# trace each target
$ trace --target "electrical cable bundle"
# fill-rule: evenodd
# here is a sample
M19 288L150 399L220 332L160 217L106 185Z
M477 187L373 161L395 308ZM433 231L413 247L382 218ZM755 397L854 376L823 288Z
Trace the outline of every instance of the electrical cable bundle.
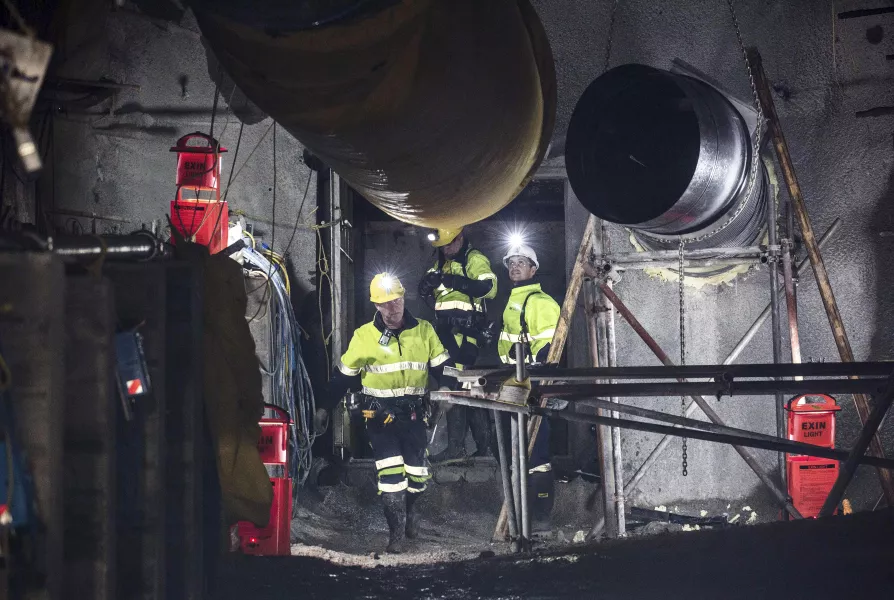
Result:
M295 317L289 294L289 286L282 257L266 248L254 249L251 240L246 239L246 247L242 250L245 269L267 279L266 302L270 317L269 369L262 368L262 372L271 379L271 403L284 409L290 414L292 435L290 442L291 455L289 476L299 485L303 484L309 475L312 462L312 445L316 437L313 424L316 407L310 379L301 355L301 329Z

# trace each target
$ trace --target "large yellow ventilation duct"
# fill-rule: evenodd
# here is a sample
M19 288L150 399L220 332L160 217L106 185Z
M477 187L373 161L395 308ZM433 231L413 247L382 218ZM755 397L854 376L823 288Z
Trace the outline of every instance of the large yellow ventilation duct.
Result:
M555 74L551 52L540 21L527 0L400 0L364 3L363 10L326 25L285 32L283 20L264 17L265 2L257 0L253 19L239 19L221 6L242 0L196 1L194 8L202 31L221 63L243 92L365 197L392 217L417 225L452 228L489 217L510 202L530 180L547 150L555 120Z

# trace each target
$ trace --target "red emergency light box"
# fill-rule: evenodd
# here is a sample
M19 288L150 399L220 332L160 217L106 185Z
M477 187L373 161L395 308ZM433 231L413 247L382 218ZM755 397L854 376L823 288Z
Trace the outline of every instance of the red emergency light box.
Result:
M280 478L270 478L273 489L273 501L271 505L270 519L266 526L260 527L246 521L239 522L237 528L241 549L244 554L259 556L285 556L290 555L290 526L292 511L292 481L289 477Z
M193 132L178 139L176 145L169 150L177 153L178 157L176 180L177 187L192 187L220 191L220 176L222 164L221 154L227 152L226 148L222 147L216 139L200 132ZM199 144L190 143L199 140Z
M830 396L818 394L800 396L789 401L786 408L789 412L788 425L788 436L790 440L830 448L834 448L835 438L835 415L840 409L835 399Z
M804 455L786 454L787 490L794 506L805 518L817 517L839 473L839 461ZM821 394L796 396L787 403L786 409L788 413L788 436L790 440L828 448L835 448L835 417L840 408L833 397Z
M226 202L216 202L176 199L171 202L171 223L184 238L195 243L208 247L210 253L214 254L226 248L228 232L228 208Z

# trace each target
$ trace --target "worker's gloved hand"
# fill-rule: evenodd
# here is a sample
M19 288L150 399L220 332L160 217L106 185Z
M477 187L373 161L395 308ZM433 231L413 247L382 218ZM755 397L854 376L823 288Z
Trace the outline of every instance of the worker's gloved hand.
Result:
M421 280L418 287L418 292L421 297L427 297L432 295L434 291L442 282L442 275L438 272L428 272Z
M455 289L457 277L456 275L447 273L441 276L441 283L447 288L451 289Z
M449 274L444 274L441 279L441 283L446 287L462 293L466 293L469 291L469 287L472 282L470 279L461 275Z

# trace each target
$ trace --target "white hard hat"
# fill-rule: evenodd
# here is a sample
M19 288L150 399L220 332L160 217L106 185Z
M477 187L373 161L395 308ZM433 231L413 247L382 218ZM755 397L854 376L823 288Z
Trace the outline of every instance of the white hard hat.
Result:
M503 263L506 268L509 267L508 263L510 258L514 256L521 256L527 258L532 261L535 267L539 269L539 263L535 251L529 246L525 244L521 244L510 247L503 259Z

